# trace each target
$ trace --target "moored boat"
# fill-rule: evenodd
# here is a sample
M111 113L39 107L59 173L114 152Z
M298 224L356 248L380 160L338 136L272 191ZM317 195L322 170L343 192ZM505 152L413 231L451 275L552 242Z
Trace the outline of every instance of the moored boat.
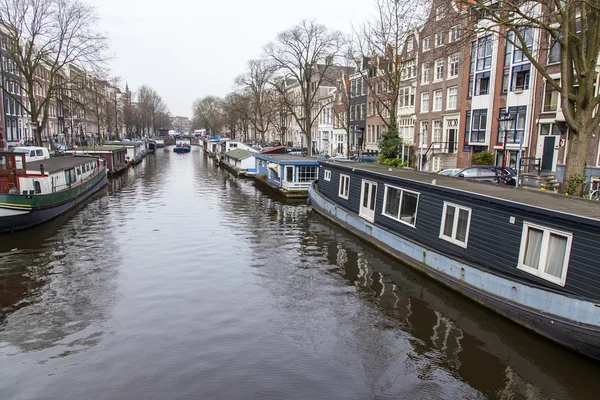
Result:
M71 156L59 157L27 163L23 154L2 152L0 156L0 233L9 232L27 228L42 223L59 215L80 204L106 184L107 172L104 161L96 157L82 156Z
M595 202L498 185L467 181L463 179L397 169L371 164L321 161L317 181L309 190L310 203L315 211L438 281L515 322L563 345L600 361L600 260L597 256L597 245L600 241L600 209Z
M189 144L183 143L178 143L173 149L174 152L179 153L191 152L191 147Z

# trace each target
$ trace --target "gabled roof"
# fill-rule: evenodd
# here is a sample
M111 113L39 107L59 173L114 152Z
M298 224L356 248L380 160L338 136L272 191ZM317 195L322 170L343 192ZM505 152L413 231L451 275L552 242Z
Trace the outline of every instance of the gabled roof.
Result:
M235 149L231 151L226 153L225 152L225 156L235 159L239 159L238 160L247 158L248 157L253 155L253 153L247 150L243 149Z

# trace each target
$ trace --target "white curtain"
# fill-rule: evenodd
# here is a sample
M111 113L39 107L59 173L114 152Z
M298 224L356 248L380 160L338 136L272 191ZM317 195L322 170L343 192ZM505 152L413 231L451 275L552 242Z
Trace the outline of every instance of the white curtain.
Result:
M550 234L549 245L546 264L545 268L545 272L549 274L558 278L562 277L567 244L567 239L566 237L553 234Z
M543 236L543 231L533 228L529 228L527 236L527 243L523 263L527 266L538 269L539 265L541 249L541 244Z

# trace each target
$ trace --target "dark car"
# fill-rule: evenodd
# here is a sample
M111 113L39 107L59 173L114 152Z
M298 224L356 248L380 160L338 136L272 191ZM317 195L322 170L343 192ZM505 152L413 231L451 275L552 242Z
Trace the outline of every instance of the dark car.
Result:
M512 186L516 186L517 174L513 168L497 166L473 166L462 169L453 176L462 178L487 182L502 183Z

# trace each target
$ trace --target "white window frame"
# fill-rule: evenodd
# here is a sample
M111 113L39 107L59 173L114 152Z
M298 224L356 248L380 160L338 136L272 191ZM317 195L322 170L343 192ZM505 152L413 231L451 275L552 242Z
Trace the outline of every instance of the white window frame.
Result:
M330 180L331 182L331 170L324 170L324 180L329 182Z
M439 112L443 110L443 92L442 88L437 90L433 91L433 105L430 109L434 112ZM440 98L439 107L438 106L436 99ZM437 94L441 94L438 98Z
M439 238L464 248L467 248L470 230L470 226L472 214L472 209L467 207L463 206L457 204L444 201L443 212L441 221L440 226L440 231ZM466 231L465 236L465 242L462 242L456 239L456 235L458 227L459 210L466 210L469 214L468 218ZM444 235L444 227L448 206L454 207L457 211L455 214L453 224L452 237Z
M453 54L448 57L448 79L456 78L459 76L460 70L460 58L459 54ZM452 72L453 58L456 57L456 61L457 67L456 75L452 75Z
M422 44L423 50L421 51L425 52L431 50L431 36L428 36L423 39L423 46Z
M458 105L458 88L457 86L447 87L446 111L447 110L456 110ZM454 106L452 108L452 104L450 100L451 98L451 90L455 90L454 96L455 100L454 102Z
M349 196L350 184L350 175L340 174L338 196L344 199L348 200ZM343 183L346 179L348 182L348 190L346 194L344 194L342 190L343 186Z
M524 221L523 226L518 264L517 268L540 278L564 287L566 283L566 279L569 265L572 245L573 234L568 232L561 231L543 226L538 225L534 223ZM567 241L565 256L563 263L563 270L561 278L556 277L543 271L547 259L550 234L552 233L561 236L566 237ZM523 264L523 260L525 256L527 237L527 233L530 227L543 231L541 247L540 257L537 269Z
M382 209L381 211L381 215L408 226L416 229L416 223L418 215L419 204L420 198L420 193L394 186L385 184L384 196ZM385 213L387 202L387 194L389 188L401 191L399 202L399 214L401 213L402 201L403 196L405 191L406 192L417 196L417 205L415 213L415 221L414 225L407 222L403 221L397 217L394 217L390 215Z
M422 92L421 95L420 112L424 113L428 113L430 110L430 99L429 92ZM427 96L426 101L427 106L426 110L424 106L425 102L425 95L427 95L426 98Z

